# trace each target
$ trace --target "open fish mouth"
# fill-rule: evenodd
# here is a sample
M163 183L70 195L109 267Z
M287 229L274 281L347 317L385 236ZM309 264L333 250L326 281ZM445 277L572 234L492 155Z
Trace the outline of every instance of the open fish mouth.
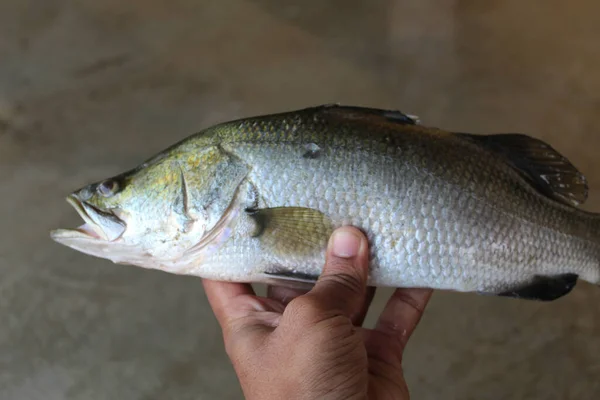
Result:
M62 239L74 239L76 238L109 241L115 241L126 231L126 223L112 212L103 211L89 204L78 199L76 195L73 194L67 197L67 202L73 206L85 223L77 228L71 229L57 229L52 232L52 238L58 241Z

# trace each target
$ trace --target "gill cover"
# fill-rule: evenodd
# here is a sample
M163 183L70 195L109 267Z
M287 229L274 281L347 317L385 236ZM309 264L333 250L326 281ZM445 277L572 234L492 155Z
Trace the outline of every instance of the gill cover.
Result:
M207 242L202 240L211 236L211 232L226 215L238 188L248 171L247 166L218 146L204 146L183 142L138 167L102 182L118 182L118 186L114 185L92 184L71 194L69 201L77 210L86 223L86 229L55 230L51 238L62 244L87 254L121 263L166 270L173 272L196 261L185 254L191 248Z

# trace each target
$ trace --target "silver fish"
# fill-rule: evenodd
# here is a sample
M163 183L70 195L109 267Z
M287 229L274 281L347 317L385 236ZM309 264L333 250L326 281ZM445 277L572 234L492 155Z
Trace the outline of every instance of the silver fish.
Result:
M119 263L218 280L289 285L315 282L323 268L325 247L333 228L351 224L365 231L371 244L370 286L421 287L550 301L570 293L579 278L600 285L600 216L577 208L588 198L586 179L569 161L545 142L520 134L477 135L445 131L420 125L413 118L398 111L332 105L237 120L212 126L176 144L133 169L76 191L67 198L87 223L76 229L52 231L54 240L79 251Z

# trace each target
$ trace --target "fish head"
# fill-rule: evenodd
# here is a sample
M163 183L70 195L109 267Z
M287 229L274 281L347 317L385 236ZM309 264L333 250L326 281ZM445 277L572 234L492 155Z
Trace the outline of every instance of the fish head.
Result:
M78 213L85 223L74 229L59 229L52 232L51 237L56 241L71 248L93 256L109 259L117 263L136 265L142 267L163 269L165 265L170 265L188 249L199 242L204 235L209 222L207 214L202 206L203 202L201 195L204 189L197 181L194 190L189 189L185 176L192 173L177 160L166 159L147 165L143 165L129 172L90 184L71 193L66 200ZM195 203L200 207L193 206L191 196L195 196Z
M235 209L232 205L240 183L247 173L247 167L228 155L219 147L191 147L187 150L180 148L159 155L130 171L86 186L70 194L67 199L86 223L74 229L58 229L51 233L52 238L61 244L90 255L111 260L116 263L133 265L176 273L181 273L199 263L206 254L214 251L232 234L228 226L236 215Z

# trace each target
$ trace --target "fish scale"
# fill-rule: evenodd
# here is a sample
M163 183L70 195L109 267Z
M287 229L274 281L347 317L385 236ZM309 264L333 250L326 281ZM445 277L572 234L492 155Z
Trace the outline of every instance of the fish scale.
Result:
M375 141L369 139L360 145L360 162L355 160L357 152L343 150L349 146L347 138L361 136L351 131L327 139L326 126L309 126L310 120L302 124L311 133L300 140L316 141L318 146L329 150L321 163L299 158L296 146L277 142L279 134L261 136L271 144L267 146L230 146L230 150L253 166L251 176L269 207L297 206L317 209L330 216L336 225L351 224L362 227L368 234L373 246L373 270L371 277L374 283L392 286L429 286L474 291L487 291L538 273L557 274L580 270L583 275L597 276L597 246L583 246L577 239L564 241L560 233L549 232L534 236L534 243L524 247L529 237L527 228L531 222L530 215L539 215L539 208L549 208L535 197L540 195L526 188L505 170L474 162L473 157L462 163L457 156L434 166L424 173L419 168L427 167L429 160L414 154L415 159L402 163L402 157L426 143L385 153L370 150ZM396 189L388 201L378 202L376 213L369 207L353 209L347 204L369 204L375 197L366 191L354 191L346 202L333 201L323 193L324 188L362 186L377 188L382 181ZM380 166L373 169L381 174L387 162L395 177L402 177L404 182L377 176L374 184L367 183L373 174L361 172L360 165ZM437 193L447 207L415 210L419 199L427 199L428 191ZM389 218L397 209L409 216L410 229L398 229ZM550 253L546 257L535 243L544 243L546 249L563 249L567 257ZM428 219L439 221L435 236L421 233L431 230L426 225ZM282 170L303 170L308 174L284 175L293 181L279 179ZM573 218L573 210L553 211L565 221ZM521 206L509 214L496 211L510 209L506 201ZM271 121L268 132L279 132L278 125L286 122ZM450 173L440 177L439 171L451 162ZM452 190L459 183L462 175L467 186L459 190ZM504 243L504 251L490 250L495 243ZM402 196L408 186L414 190L408 198ZM407 171L414 170L413 182L407 180ZM245 134L243 128L237 134L241 143ZM353 165L360 174L347 173ZM510 191L511 187L519 185L519 192ZM463 208L450 208L457 204L465 204ZM328 176L328 171L336 171L336 176ZM409 274L408 270L417 270L419 274ZM446 275L434 271L453 271ZM482 196L488 203L481 203ZM485 182L483 188L476 185ZM452 174L452 179L443 179ZM486 221L484 226L477 221Z
M340 106L324 106L221 123L175 144L134 169L109 179L105 188L118 188L108 196L97 193L98 182L71 194L71 202L87 206L90 215L82 215L97 235L86 234L86 229L55 231L54 239L83 252L122 263L219 280L292 285L315 282L323 268L326 242L334 227L356 225L369 236L371 256L369 283L374 286L419 287L477 292L550 301L569 293L578 278L600 284L600 217L577 207L586 200L588 191L585 179L568 160L542 141L520 134L478 135L449 132L417 124L415 120L397 111ZM121 236L112 242L102 241L103 220L94 216L95 209L127 226ZM186 230L173 225L177 220Z

